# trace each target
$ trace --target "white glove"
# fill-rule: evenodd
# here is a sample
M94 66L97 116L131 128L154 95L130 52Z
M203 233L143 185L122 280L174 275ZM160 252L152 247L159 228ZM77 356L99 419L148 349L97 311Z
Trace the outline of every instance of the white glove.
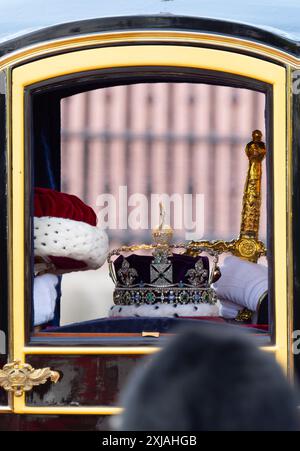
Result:
M221 271L221 277L214 285L218 297L222 305L220 314L226 318L235 318L239 310L246 308L254 312L257 310L259 299L268 291L268 268L263 265L249 262L234 256L230 256L225 259Z
M220 304L219 315L222 317L226 319L232 319L236 318L240 310L244 309L239 305L229 301L227 301L220 299Z
M34 278L34 326L44 324L48 322L54 318L54 314L55 310L57 295L56 286L58 282L58 276L51 274L43 274L45 275L38 276Z

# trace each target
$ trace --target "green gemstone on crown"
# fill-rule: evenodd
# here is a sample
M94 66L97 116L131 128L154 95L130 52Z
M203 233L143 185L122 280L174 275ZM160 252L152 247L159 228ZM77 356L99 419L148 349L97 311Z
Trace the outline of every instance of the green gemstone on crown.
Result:
M210 300L210 296L208 292L206 291L204 292L203 293L202 298L205 302L209 302Z
M185 303L187 303L189 299L189 296L187 292L186 291L182 291L184 292L180 293L179 300L180 298L180 302Z
M146 302L149 303L153 303L155 300L155 296L152 292L148 292L146 295Z
M128 292L126 292L124 296L125 300L126 303L129 304L131 303L131 294Z

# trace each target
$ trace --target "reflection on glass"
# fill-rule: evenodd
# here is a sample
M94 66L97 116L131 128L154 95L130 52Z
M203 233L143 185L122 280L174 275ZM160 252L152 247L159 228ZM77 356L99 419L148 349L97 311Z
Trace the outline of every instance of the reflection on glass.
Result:
M151 243L151 231L159 222L159 202L163 201L167 211L167 222L172 225L175 242L221 239L227 241L239 235L244 185L248 164L244 149L253 129L260 129L265 136L264 116L265 98L264 94L244 89L181 83L157 83L114 87L95 90L65 98L61 103L61 191L77 196L97 214L98 226L106 229L111 249L135 243ZM134 285L140 284L141 292L135 287L134 296L142 296L143 302L138 308L144 313L139 315L137 308L127 308L128 315L124 315L125 296L121 304L114 305L114 285L109 276L109 269L107 263L97 270L60 271L62 275L56 288L58 295L61 289L59 325L63 326L106 318L148 317L151 293L146 291L144 285L153 281L137 278ZM225 261L223 281L233 271L246 282L239 287L239 305L230 290L230 282L227 292L220 280L216 284L217 293L225 299L222 305L218 303L218 313L209 309L199 308L196 297L200 294L193 291L194 302L184 309L181 297L173 311L182 309L183 314L162 312L161 317L217 317L220 310L224 318L233 319L244 309L256 310L266 297L268 278L265 260L255 267L231 257ZM260 239L266 240L266 169L264 160L262 166L262 200L260 220ZM180 280L172 279L172 284L187 283L184 273ZM200 269L193 264L186 272ZM225 255L221 255L219 263L223 267ZM175 296L174 290L169 289L167 296ZM83 332L87 330L74 327L76 332ZM134 326L130 329L127 323L127 331L134 332ZM120 260L117 272L122 269ZM139 266L130 269L138 271ZM145 258L143 251L139 257ZM155 302L150 309L155 310ZM208 282L213 282L213 275Z

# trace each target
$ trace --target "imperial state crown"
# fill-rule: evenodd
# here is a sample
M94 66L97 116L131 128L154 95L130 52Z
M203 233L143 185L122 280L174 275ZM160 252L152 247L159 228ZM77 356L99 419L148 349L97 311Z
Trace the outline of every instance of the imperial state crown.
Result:
M218 274L218 253L212 249L197 246L196 252L190 255L186 252L191 250L191 244L182 243L172 244L173 230L168 226L164 224L164 212L160 204L160 224L152 233L154 243L125 246L113 250L108 254L109 273L115 285L113 297L114 304L110 311L110 316L119 317L140 316L147 317L171 317L219 316L219 306L215 292L211 285L215 281ZM141 256L137 251L144 251Z

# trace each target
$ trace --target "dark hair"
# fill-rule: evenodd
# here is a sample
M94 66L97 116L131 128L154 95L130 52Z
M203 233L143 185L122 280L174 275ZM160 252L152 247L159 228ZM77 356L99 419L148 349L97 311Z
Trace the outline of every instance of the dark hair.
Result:
M248 338L229 329L221 327L200 328L196 330L188 330L177 336L160 352L147 361L134 374L121 399L122 404L125 408L121 423L121 430L147 430L151 431L166 430L199 431L212 430L298 430L298 421L296 403L296 395L273 356L259 350Z

